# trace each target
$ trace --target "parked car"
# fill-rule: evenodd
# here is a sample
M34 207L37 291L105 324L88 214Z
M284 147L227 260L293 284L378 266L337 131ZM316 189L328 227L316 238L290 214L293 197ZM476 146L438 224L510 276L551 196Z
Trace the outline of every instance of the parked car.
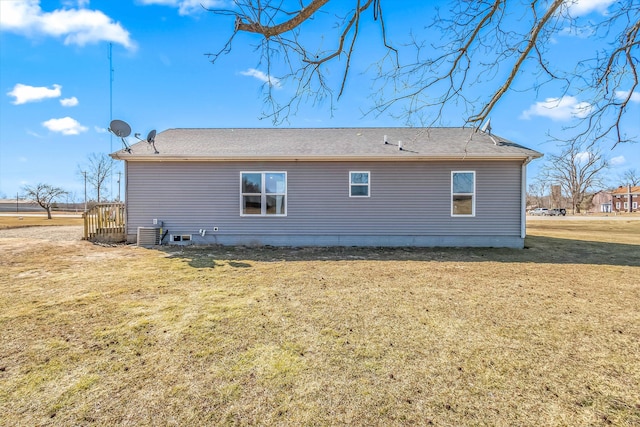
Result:
M547 215L549 210L546 208L536 208L530 211L529 212L530 215L542 216Z
M547 213L547 215L554 216L565 216L566 214L566 209L562 208L553 208L555 209L550 209Z

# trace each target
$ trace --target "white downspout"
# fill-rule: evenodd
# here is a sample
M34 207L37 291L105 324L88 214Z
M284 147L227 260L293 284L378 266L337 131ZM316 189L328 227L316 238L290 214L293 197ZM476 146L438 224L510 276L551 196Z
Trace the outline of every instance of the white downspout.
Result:
M532 161L532 157L528 157L523 163L521 167L521 228L521 237L523 240L526 236L526 180L527 176L526 171L527 164Z

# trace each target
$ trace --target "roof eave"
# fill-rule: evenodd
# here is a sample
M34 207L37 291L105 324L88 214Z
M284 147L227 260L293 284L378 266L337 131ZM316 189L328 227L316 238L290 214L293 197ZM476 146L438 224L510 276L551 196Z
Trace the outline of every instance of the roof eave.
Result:
M516 161L529 160L541 157L543 155L530 154L490 156L486 155L439 155L419 156L415 155L403 156L214 156L160 156L156 155L138 156L118 152L110 155L116 160L150 162L194 162L198 161L215 162L245 161L250 162L264 161L273 162L281 161L296 162L317 162L322 161L335 162L358 161L372 161L376 162L387 161L452 161L469 160Z

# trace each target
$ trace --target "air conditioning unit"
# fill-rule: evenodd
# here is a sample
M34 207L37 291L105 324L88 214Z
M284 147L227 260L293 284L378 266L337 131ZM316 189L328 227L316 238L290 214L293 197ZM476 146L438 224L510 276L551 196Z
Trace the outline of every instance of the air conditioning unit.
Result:
M138 227L137 232L137 245L143 247L149 247L156 246L160 244L161 232L161 227Z

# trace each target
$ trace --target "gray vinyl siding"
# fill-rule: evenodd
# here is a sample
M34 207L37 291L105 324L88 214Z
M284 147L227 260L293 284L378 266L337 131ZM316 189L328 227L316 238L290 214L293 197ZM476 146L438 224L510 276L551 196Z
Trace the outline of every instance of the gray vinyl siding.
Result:
M205 237L197 236L193 243L211 243L300 244L315 241L319 244L336 242L339 236L348 237L341 242L348 244L402 244L415 241L419 245L462 245L466 238L472 246L501 246L500 241L511 242L503 246L519 246L521 227L521 161L359 162L141 162L127 161L127 234L134 238L138 227L151 225L154 218L163 221L163 227L172 234L197 234L200 229L207 229ZM240 175L241 171L287 171L287 217L240 217ZM476 217L451 217L451 171L476 171ZM370 198L349 198L349 171L370 171ZM432 239L428 240L410 240L421 235Z

